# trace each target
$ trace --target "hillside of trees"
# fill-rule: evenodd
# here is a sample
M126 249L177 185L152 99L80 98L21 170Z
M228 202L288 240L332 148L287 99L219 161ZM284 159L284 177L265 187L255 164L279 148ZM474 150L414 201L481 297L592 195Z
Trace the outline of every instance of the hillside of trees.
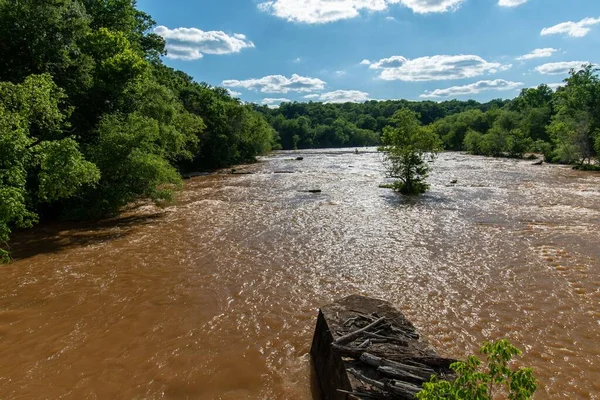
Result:
M190 76L162 65L160 57L165 54L165 40L151 31L155 23L150 16L138 10L134 0L82 0L24 1L0 0L0 156L0 258L7 260L6 243L13 228L30 227L42 218L68 217L77 219L102 217L116 212L123 206L139 198L170 199L174 189L181 185L180 171L216 168L253 160L255 156L269 151L274 143L274 131L260 114L238 100L230 97L226 90L194 82Z
M277 108L254 106L258 111L263 113L280 138L282 149L340 147L356 147L380 144L385 127L394 125L393 116L396 111L404 109L417 113L422 124L431 128L442 139L444 150L465 151L478 155L515 157L519 158L530 152L544 153L546 161L580 165L583 169L597 162L600 145L600 80L597 69L590 65L583 65L580 70L572 71L561 87L555 92L547 85L522 90L519 96L512 100L495 100L482 104L475 101L413 102L404 100L394 101L369 101L361 104L283 103Z

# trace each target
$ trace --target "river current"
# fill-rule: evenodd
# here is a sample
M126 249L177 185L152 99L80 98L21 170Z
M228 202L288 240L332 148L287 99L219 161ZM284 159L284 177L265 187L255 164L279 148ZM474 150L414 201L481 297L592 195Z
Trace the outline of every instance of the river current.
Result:
M354 149L273 153L256 164L237 168L253 175L212 174L189 179L173 204L161 207L141 203L114 219L93 223L49 223L17 234L11 246L16 261L0 268L0 399L312 399L314 383L308 353L319 306L355 292L388 300L405 313L443 356L462 358L476 351L482 341L506 337L525 352L518 364L533 367L540 384L537 399L600 399L600 175L557 166L533 166L531 161L481 158L457 153L442 153L433 167L430 192L418 198L406 198L377 186L385 181L380 155L371 148L354 155Z

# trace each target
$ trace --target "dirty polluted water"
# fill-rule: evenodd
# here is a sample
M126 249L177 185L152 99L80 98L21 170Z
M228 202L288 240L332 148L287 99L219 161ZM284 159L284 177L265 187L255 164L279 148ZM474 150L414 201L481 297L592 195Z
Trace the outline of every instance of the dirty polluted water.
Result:
M531 166L531 162L477 157L456 153L441 153L430 178L431 190L420 198L405 198L377 186L385 181L380 156L372 148L355 154L354 149L277 152L241 169L254 174L213 174L188 180L176 203L161 207L141 203L117 218L97 223L49 223L16 235L12 248L16 261L0 268L0 399L312 399L314 383L308 354L318 306L356 292L387 300L407 315L443 356L462 358L476 351L482 341L506 337L526 353L518 363L533 367L541 386L535 398L562 399L599 399L600 388L600 176L557 166Z

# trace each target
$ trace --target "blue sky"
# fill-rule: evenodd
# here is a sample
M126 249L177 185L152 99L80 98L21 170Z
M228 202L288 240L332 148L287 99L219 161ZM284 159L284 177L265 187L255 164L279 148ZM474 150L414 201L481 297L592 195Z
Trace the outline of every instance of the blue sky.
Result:
M495 98L513 98L524 87L560 83L567 75L569 68L581 62L600 63L600 0L194 0L138 0L139 7L153 16L158 25L155 31L166 38L169 54L164 60L167 65L184 71L200 82L226 87L242 100L274 106L283 100L340 102L373 99L428 99L439 101L456 98L484 101Z

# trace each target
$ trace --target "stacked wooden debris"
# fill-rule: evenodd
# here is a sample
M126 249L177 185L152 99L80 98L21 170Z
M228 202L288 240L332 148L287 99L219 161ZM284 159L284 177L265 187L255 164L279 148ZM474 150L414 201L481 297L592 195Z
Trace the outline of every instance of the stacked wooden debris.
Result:
M343 299L321 308L319 314L311 351L313 361L323 399L412 399L421 389L422 384L435 375L443 379L452 379L450 365L457 360L440 357L420 336L411 322L388 302L355 295Z

